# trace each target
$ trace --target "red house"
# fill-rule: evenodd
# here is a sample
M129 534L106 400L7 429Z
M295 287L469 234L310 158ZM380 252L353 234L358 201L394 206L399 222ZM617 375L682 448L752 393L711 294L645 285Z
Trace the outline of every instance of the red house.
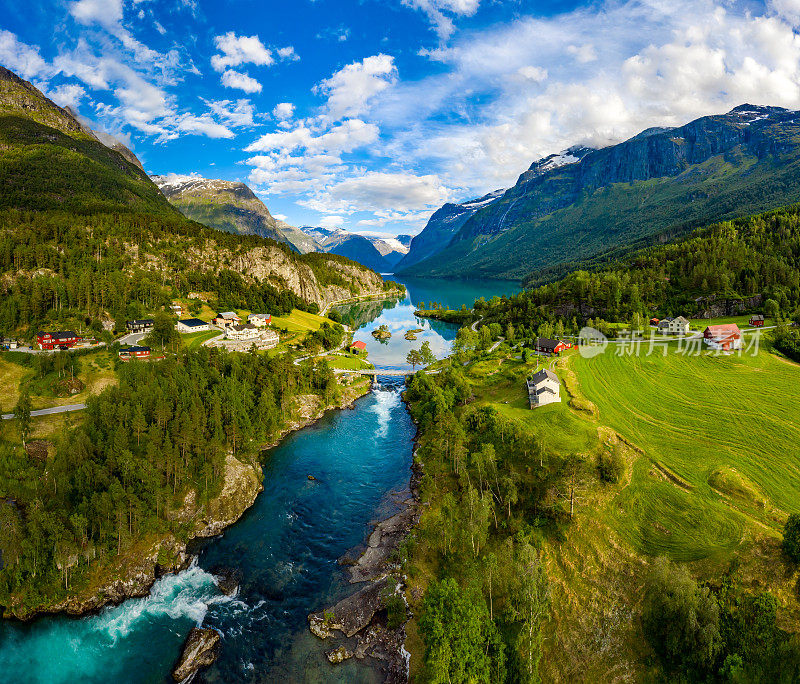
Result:
M535 351L542 353L556 355L568 347L563 341L551 339L543 337L537 337L535 343Z
M151 352L151 348L146 346L135 346L120 350L119 355L121 360L129 360L134 358L139 359L146 359L150 358Z
M36 341L41 350L53 350L57 348L70 348L76 345L82 338L72 331L62 331L58 332L38 332L36 336Z
M752 327L763 327L765 323L765 319L763 315L758 314L751 316L749 322Z
M735 349L741 349L742 345L742 334L737 324L725 324L721 325L716 325L707 327L704 332L704 342L712 349L727 351Z
M366 351L366 343L362 341L356 341L350 345L350 349L353 353L357 353L361 352Z

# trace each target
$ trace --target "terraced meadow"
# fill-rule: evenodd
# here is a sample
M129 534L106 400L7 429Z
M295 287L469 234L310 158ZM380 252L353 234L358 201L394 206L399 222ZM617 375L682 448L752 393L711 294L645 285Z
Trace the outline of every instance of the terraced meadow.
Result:
M578 377L581 392L597 407L600 423L611 427L643 454L634 461L630 484L622 489L603 513L606 522L643 555L667 555L676 560L725 559L735 550L765 535L777 538L788 513L800 510L800 411L795 389L800 385L800 367L763 350L757 356L667 355L620 356L609 353L588 360L575 356L571 364Z

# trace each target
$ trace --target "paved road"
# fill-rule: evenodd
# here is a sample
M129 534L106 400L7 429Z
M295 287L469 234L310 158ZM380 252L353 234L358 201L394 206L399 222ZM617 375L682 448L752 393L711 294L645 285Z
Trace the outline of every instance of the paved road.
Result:
M138 333L131 333L119 339L119 343L122 345L136 345L149 333L143 332Z
M20 345L15 351L31 354L54 354L56 350L42 350ZM106 342L100 342L96 345L85 347L87 346L73 347L65 351L80 351L90 349L98 349L106 346Z
M86 404L80 403L82 404L77 404L65 405L31 411L31 416L36 417L57 414L82 410L86 408ZM2 420L8 420L13 418L15 414L2 414Z

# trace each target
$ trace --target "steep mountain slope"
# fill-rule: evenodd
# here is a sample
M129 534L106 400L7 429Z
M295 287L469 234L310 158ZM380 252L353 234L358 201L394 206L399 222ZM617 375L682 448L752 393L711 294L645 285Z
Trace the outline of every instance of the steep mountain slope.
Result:
M447 247L454 236L475 213L494 202L502 196L504 190L497 190L482 197L460 204L447 203L432 215L422 232L411 239L408 253L397 263L397 270L401 271L435 255Z
M271 302L293 306L325 305L331 301L383 289L385 283L375 272L342 257L324 254L297 254L290 246L257 236L226 234L185 218L138 166L104 144L67 110L60 108L31 85L5 69L0 69L0 318L0 334L74 315L121 319L152 313L170 302L172 296L201 291L229 307L262 307Z
M186 217L222 231L243 235L246 234L257 235L288 244L292 244L282 229L279 221L273 217L266 206L245 183L171 174L153 176L152 180L167 198Z
M38 210L62 210L74 213L146 211L153 214L174 216L178 215L138 165L130 161L118 150L110 149L68 111L56 105L33 86L5 68L0 67L0 188L0 207Z
M502 197L469 217L444 251L432 260L421 262L403 270L409 274L445 277L466 276L517 279L546 268L554 275L567 270L570 262L591 260L607 252L628 250L667 230L680 233L702 224L745 215L800 201L800 114L781 108L743 105L724 115L703 117L677 129L650 129L623 143L599 150L577 150L536 162Z

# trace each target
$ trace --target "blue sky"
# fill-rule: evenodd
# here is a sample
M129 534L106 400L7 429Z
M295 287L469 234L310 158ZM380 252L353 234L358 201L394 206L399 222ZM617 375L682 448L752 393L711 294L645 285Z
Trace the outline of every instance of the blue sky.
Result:
M521 0L147 0L0 0L0 62L34 83L60 104L70 105L96 126L129 143L150 173L206 176L248 182L274 214L296 225L340 226L358 232L380 234L416 233L443 201L460 201L511 184L534 160L576 144L608 146L653 125L679 125L702 115L726 111L743 102L800 108L800 0L648 0L528 2Z

